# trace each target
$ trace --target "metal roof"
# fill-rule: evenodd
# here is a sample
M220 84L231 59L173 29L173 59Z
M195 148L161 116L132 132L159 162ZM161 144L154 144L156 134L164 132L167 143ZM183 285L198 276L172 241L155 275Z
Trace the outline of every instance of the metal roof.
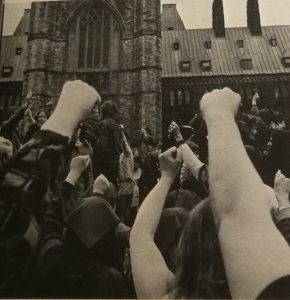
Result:
M0 82L23 81L23 74L25 66L25 59L27 51L27 36L3 36L2 39L1 55L0 64L1 68L0 73ZM13 71L10 77L2 77L2 73L3 67L13 67ZM16 48L21 48L22 50L20 55L16 55Z
M162 8L161 23L161 30L169 30L167 29L171 27L175 30L185 30L185 27L183 22L177 10L176 5L177 4L163 4Z
M290 68L284 67L281 60L290 49L290 25L283 25L281 26L270 26L262 27L262 36L252 36L247 27L239 28L226 28L226 38L216 38L212 29L199 29L175 31L162 31L162 65L163 69L162 74L163 78L202 76L241 75L273 74L290 73ZM184 50L191 59L192 63L191 72L185 73L180 71L180 63L184 54ZM240 59L246 56L252 59L253 70L243 70L240 65ZM206 56L211 58L212 71L202 71L200 67L200 62ZM177 38L180 42L180 51L174 51L173 44ZM277 39L277 47L271 46L270 39L274 34ZM211 50L206 50L204 43L210 38L212 46ZM244 39L244 48L240 49L237 44L237 40Z

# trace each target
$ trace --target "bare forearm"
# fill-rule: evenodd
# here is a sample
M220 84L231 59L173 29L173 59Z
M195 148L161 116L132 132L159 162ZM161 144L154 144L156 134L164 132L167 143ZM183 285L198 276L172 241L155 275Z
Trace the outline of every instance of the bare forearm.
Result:
M186 168L190 170L195 178L198 180L200 168L204 165L192 151L188 145L186 144L184 144L180 146L181 152L182 150L183 160Z
M72 138L75 128L78 126L79 120L78 118L74 118L74 116L71 117L65 116L65 114L61 112L55 112L42 127L41 130L49 130L57 133L67 137L70 139Z
M238 209L241 214L246 213L249 215L249 210L255 214L266 208L267 205L266 200L267 196L261 180L255 170L248 157L244 147L237 127L233 116L229 115L214 121L207 121L209 133L209 164L210 168L209 178L211 193L214 200L219 202L218 208L222 208L218 213L229 213L234 212Z
M149 236L154 237L160 218L166 197L171 186L172 182L171 180L167 178L161 177L160 181L153 189L146 198L143 203L139 211L134 225L131 233L132 237L136 236L139 239L144 238Z

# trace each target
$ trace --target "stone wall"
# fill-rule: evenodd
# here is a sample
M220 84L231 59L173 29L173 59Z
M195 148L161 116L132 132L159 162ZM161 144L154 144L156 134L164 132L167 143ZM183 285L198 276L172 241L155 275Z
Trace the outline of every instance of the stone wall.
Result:
M119 105L122 121L126 126L129 134L135 136L142 127L148 127L159 136L161 132L161 25L160 0L94 0L103 2L111 10L118 22L121 32L119 69L104 74L76 75L70 72L67 66L67 51L70 20L86 5L90 4L93 0L70 0L72 1L42 2L32 2L30 28L28 42L28 51L23 90L25 96L30 90L33 95L34 112L41 107L45 107L46 103L52 101L56 102L65 81L80 78L95 86L100 92L104 100L112 99Z

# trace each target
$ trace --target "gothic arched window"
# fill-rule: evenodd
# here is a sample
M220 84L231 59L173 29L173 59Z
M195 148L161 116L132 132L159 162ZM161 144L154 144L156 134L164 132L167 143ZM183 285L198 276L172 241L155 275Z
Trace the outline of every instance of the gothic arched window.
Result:
M90 71L94 70L96 71L118 69L119 65L119 47L120 35L118 25L112 13L104 6L100 4L97 4L83 9L71 25L69 38L68 57L68 68L72 71Z
M178 102L178 106L182 106L183 102L183 95L181 90L179 90L177 96Z
M171 107L175 106L175 93L172 89L170 92L170 98L169 96L170 100L170 105Z
M187 88L185 91L185 101L188 106L191 102L191 97L190 92Z

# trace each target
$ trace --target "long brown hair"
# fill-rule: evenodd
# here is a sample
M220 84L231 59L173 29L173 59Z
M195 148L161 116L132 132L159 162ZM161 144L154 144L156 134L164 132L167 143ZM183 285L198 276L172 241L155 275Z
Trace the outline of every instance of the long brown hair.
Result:
M218 237L209 200L207 199L194 208L188 221L184 229L179 245L178 249L176 283L177 283L176 298L204 298L208 299L213 298L231 298L225 272L224 265L219 245Z

